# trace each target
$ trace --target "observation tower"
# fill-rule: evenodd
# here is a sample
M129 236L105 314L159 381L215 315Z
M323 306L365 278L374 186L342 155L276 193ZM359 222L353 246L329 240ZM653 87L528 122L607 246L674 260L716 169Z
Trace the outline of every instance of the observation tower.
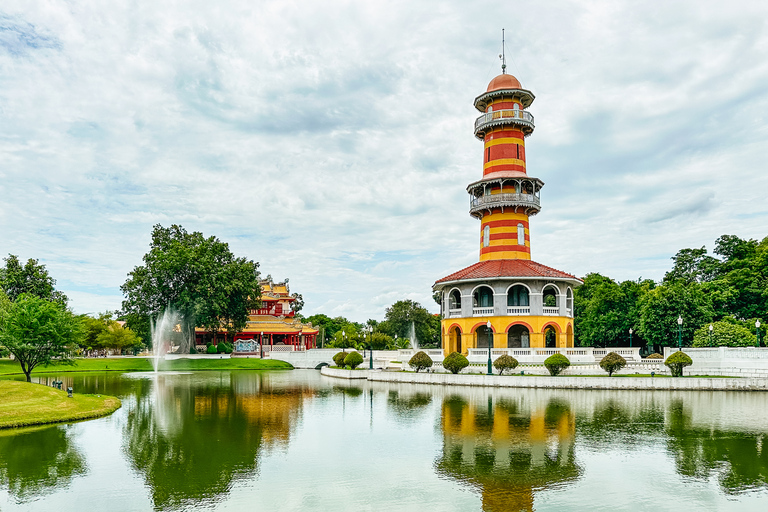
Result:
M442 331L444 354L456 351L466 354L469 348L500 348L573 347L573 288L581 284L581 279L531 260L531 233L529 220L541 210L541 193L544 183L538 178L529 175L526 163L525 139L535 131L534 118L528 109L535 99L534 94L523 87L518 79L507 73L505 61L502 65L502 74L491 80L486 91L475 98L474 105L481 114L474 123L474 134L483 143L483 173L480 179L469 184L467 188L470 198L469 214L480 221L479 262L436 281L432 289L442 294Z

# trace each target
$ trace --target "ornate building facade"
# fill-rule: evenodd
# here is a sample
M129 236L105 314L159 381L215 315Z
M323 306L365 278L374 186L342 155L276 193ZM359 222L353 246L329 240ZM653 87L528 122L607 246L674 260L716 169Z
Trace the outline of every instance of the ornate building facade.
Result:
M483 177L467 186L470 199L469 214L480 221L479 262L438 280L432 287L442 295L442 335L445 355L455 351L466 353L468 348L573 347L573 289L582 282L574 276L531 260L531 241L530 218L541 210L540 195L544 182L527 174L525 139L534 132L534 119L528 108L534 100L534 93L523 88L515 77L506 73L503 66L502 73L491 81L486 91L475 99L474 106L481 113L474 125L475 136L483 142Z

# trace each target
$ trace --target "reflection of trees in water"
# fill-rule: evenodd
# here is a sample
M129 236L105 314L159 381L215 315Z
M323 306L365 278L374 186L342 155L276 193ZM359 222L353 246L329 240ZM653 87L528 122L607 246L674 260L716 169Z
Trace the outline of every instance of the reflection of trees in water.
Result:
M716 429L691 428L691 415L682 400L675 400L669 406L667 432L669 437L668 448L674 455L678 472L685 476L705 479L715 476L723 490L728 493L737 493L752 489L768 487L768 450L763 451L764 433L729 432Z
M232 385L181 382L177 385L158 381L155 394L139 397L135 408L129 412L125 427L126 451L133 465L142 473L150 488L155 507L160 510L192 504L197 505L212 501L229 490L234 480L257 472L257 460L260 449L273 445L286 445L306 392L301 389L271 388L261 381L262 374L239 376L232 375ZM251 388L254 392L242 392Z
M534 490L574 481L582 472L575 462L573 443L575 431L575 418L567 401L552 398L545 407L528 411L515 402L501 400L494 403L489 396L487 403L469 401L459 396L448 396L443 400L441 423L443 438L443 452L435 464L438 473L479 489L482 495L482 507L486 512L532 510Z
M69 485L75 476L86 474L87 469L84 459L72 443L70 436L70 426L59 426L24 431L7 432L0 436L0 482L18 502L28 501Z
M388 408L398 416L402 420L414 420L421 416L425 409L432 401L432 394L419 392L412 394L404 394L395 390L390 390L388 395L387 402Z

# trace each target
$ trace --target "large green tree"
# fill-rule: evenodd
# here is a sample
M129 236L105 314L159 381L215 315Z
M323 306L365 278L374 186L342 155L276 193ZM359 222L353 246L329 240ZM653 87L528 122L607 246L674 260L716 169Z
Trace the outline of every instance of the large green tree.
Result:
M0 342L15 358L19 362L28 382L31 382L31 372L36 366L71 362L71 354L83 337L83 330L80 320L76 317L60 303L43 299L32 294L22 294L0 312Z
M46 268L35 259L30 258L23 265L17 256L11 254L3 260L5 264L0 269L0 287L12 302L23 293L30 294L66 305L67 297L62 292L55 290L56 281L50 276Z
M704 324L712 321L714 313L709 296L705 294L701 286L697 285L670 284L660 286L646 293L641 300L639 334L651 344L657 346L678 346L678 317L684 320L681 329L683 347L692 345L694 331Z
M250 309L259 307L260 293L258 263L232 254L227 244L212 236L205 238L201 232L188 233L182 226L174 225L167 228L157 225L153 229L150 250L143 258L144 264L134 268L121 288L125 296L123 303L123 313L130 327L145 339L150 339L149 332L150 319L155 319L169 307L178 313L183 342L181 350L186 352L194 342L194 326L201 326L215 332L224 330L231 335L245 328Z
M423 347L440 345L440 317L432 314L417 302L408 299L396 302L385 311L387 333L391 336L397 335L399 339L411 339L411 326L413 324L417 343Z

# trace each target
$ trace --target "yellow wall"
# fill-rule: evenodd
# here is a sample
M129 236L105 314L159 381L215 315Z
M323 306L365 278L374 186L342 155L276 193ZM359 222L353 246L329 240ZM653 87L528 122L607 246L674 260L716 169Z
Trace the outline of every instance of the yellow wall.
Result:
M468 348L477 348L477 338L476 329L490 320L492 324L494 333L494 348L507 348L508 337L507 332L512 325L518 324L525 325L529 331L529 342L531 348L545 348L544 328L551 324L557 332L556 346L564 348L573 346L572 334L567 334L569 324L572 332L573 318L553 316L496 316L491 317L449 318L443 319L441 323L443 339L444 354L447 355L456 350L456 338L450 330L458 326L462 332L461 341L461 352L466 355Z

